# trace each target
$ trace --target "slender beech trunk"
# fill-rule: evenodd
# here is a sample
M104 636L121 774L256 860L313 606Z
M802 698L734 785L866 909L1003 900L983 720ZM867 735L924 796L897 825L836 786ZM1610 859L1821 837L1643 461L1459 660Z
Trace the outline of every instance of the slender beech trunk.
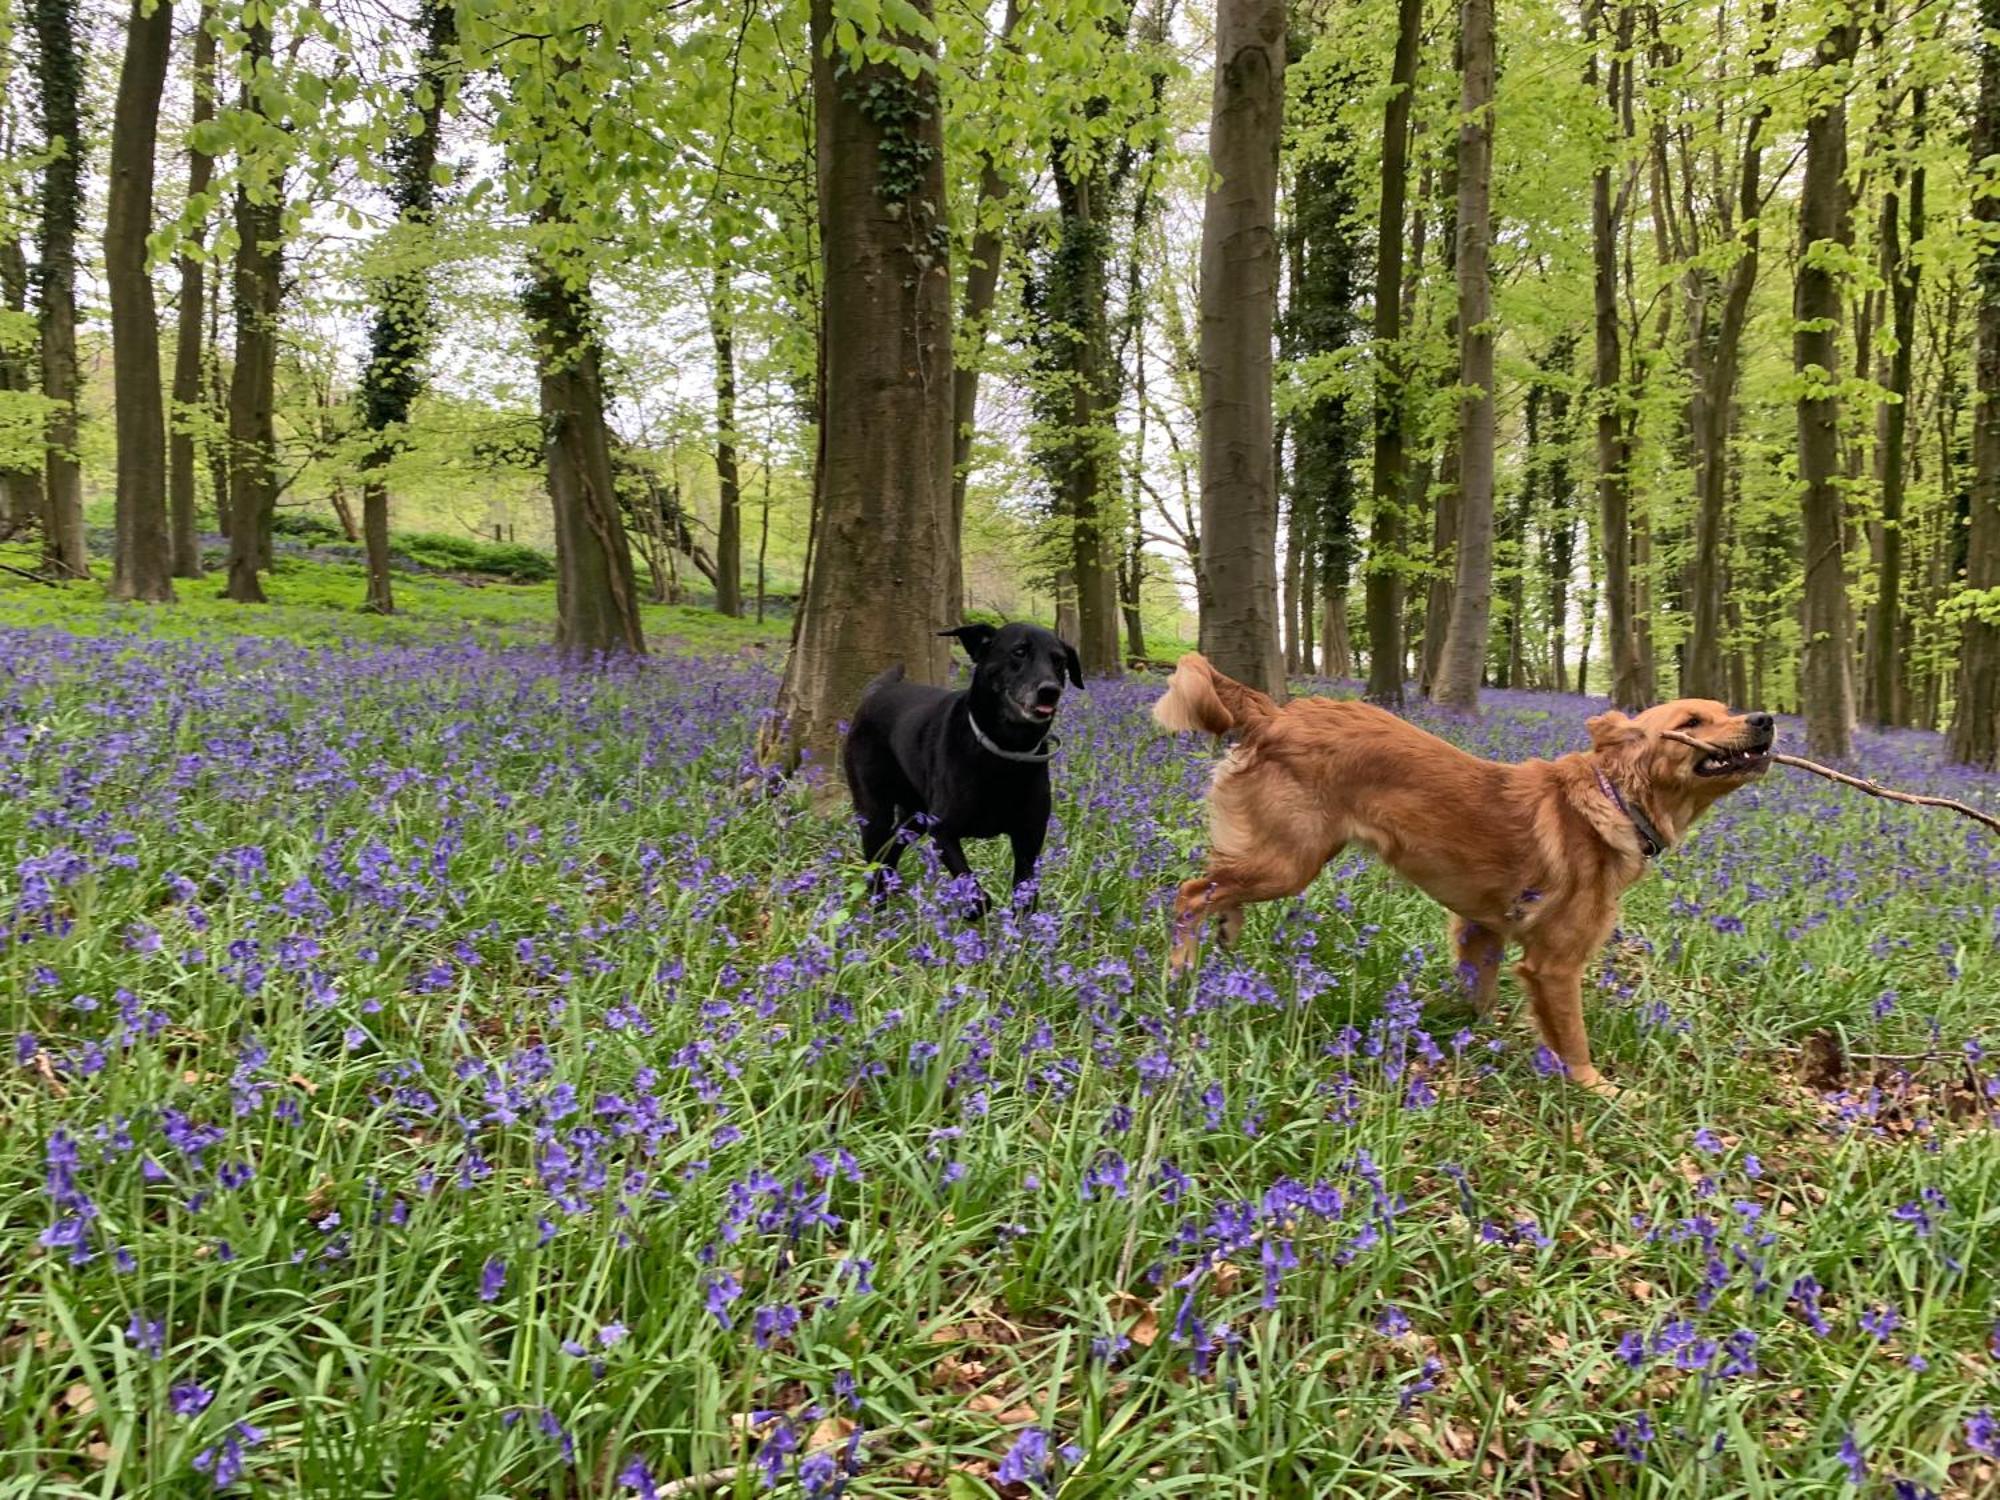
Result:
M974 208L974 232L966 271L959 327L969 356L954 367L952 399L953 442L950 526L954 536L961 536L976 425L983 345L996 293L1005 244L1005 204L1008 183L990 150L980 151L980 186ZM944 617L954 622L964 619L964 582L962 565L949 578ZM1009 44L1018 16L1018 0L1008 0L1000 32L994 41L995 55Z
M1476 710L1488 645L1492 603L1495 518L1494 514L1495 380L1490 277L1492 121L1494 62L1494 0L1462 0L1461 13L1463 64L1459 138L1456 273L1458 286L1460 350L1459 473L1459 531L1450 621L1432 696L1438 703L1469 712Z
M52 406L46 431L43 566L52 576L67 579L91 576L84 523L81 467L78 452L80 378L77 349L76 248L83 202L82 177L87 145L82 136L81 103L85 65L77 29L76 0L29 0L25 10L33 32L42 129L50 159L41 171L38 283L42 392Z
M1990 192L1974 196L1973 215L1983 234L1974 278L1975 376L1971 481L1967 504L1965 582L1972 590L2000 590L2000 197ZM1967 615L1961 628L1950 754L1955 761L1987 769L2000 768L2000 613L1989 610ZM1979 85L1970 157L1977 174L2000 150L2000 0L1979 0Z
M131 0L117 95L110 155L104 251L112 326L115 389L116 477L114 560L110 591L114 598L161 602L172 601L174 562L167 512L166 430L160 372L158 321L148 261L148 240L152 226L157 124L172 42L172 12L169 0Z
M1407 481L1405 445L1406 353L1402 348L1401 300L1410 125L1423 19L1423 0L1398 0L1398 33L1384 115L1374 303L1375 379L1371 479L1373 510L1365 588L1370 660L1367 696L1390 707L1402 705L1405 671L1402 624L1403 607L1404 487Z
M1209 154L1218 179L1205 200L1201 256L1199 357L1201 396L1201 550L1210 608L1201 634L1220 671L1280 698L1285 694L1276 553L1278 509L1273 459L1272 343L1278 276L1275 204L1285 65L1286 15L1283 0L1220 0Z
M1728 271L1712 345L1705 347L1701 329L1690 329L1693 374L1697 389L1692 421L1697 474L1695 545L1691 567L1692 617L1682 689L1684 695L1722 699L1728 697L1722 647L1727 505L1729 424L1741 363L1741 347L1759 269L1763 131L1769 112L1762 90L1753 88L1751 112L1745 125L1738 175L1733 227L1739 238L1737 258ZM1752 71L1761 84L1775 71L1776 5L1768 0L1760 14L1761 40Z
M1847 758L1853 713L1848 655L1843 499L1839 468L1838 330L1842 304L1835 257L1851 242L1851 228L1846 186L1846 69L1857 51L1859 29L1851 13L1831 26L1818 43L1810 81L1817 95L1807 116L1804 179L1799 200L1800 252L1794 299L1794 363L1800 385L1797 416L1805 569L1801 690L1810 753L1825 758Z
M1634 615L1630 481L1631 447L1623 410L1631 398L1624 385L1621 329L1617 304L1619 228L1625 217L1630 179L1614 193L1613 176L1620 163L1601 162L1593 174L1592 195L1597 487L1601 514L1602 582L1607 608L1612 703L1623 708L1641 707L1644 693ZM1629 3L1619 8L1616 33L1605 72L1605 95L1612 120L1619 122L1623 141L1631 76L1630 50L1633 25ZM1588 15L1588 35L1594 44L1601 28L1603 0L1597 0ZM1594 52L1588 68L1594 86L1600 62Z
M28 518L38 525L45 521L44 462L37 452L17 467L0 470L0 489L4 489L4 503L0 503L0 536L9 535ZM28 309L29 269L18 238L12 234L0 235L0 297L8 311L21 315ZM24 394L34 389L38 379L37 358L31 351L0 351L0 389Z
M395 612L389 550L391 497L385 472L401 445L401 434L423 384L423 365L432 341L435 317L426 240L436 210L439 136L456 65L457 31L453 0L423 0L418 19L420 38L416 76L404 93L405 127L389 149L392 201L399 215L393 232L404 242L394 268L377 283L369 362L363 373L359 407L371 442L363 462L363 533L368 581L364 609L384 615Z
M258 572L268 563L270 515L275 501L275 457L274 400L277 322L281 289L282 178L274 172L266 182L238 181L234 209L238 241L234 269L235 350L228 400L231 528L226 597L242 603L266 603ZM252 72L243 83L242 109L259 114L266 107L254 74L270 65L273 38L267 23L257 20L247 28L245 60Z
M617 497L595 321L587 278L557 265L545 251L533 256L525 301L536 352L540 412L557 554L557 615L555 643L560 652L583 657L643 653L645 649L629 543ZM544 226L562 224L562 205L552 198L537 217Z
M192 420L203 399L205 304L207 300L207 269L198 252L206 225L198 227L190 246L177 259L179 289L168 445L169 520L175 577L193 579L203 576L197 521L197 453ZM217 38L214 32L214 0L204 0L198 16L193 48L191 129L214 118ZM206 196L212 179L213 157L190 144L188 155L187 193L190 200ZM227 511L227 495L218 489L215 500L219 511Z
M1882 256L1889 286L1891 326L1893 340L1881 456L1881 555L1878 568L1878 595L1869 632L1873 708L1877 724L1892 726L1908 722L1908 683L1901 592L1904 557L1904 501L1907 483L1907 438L1912 379L1918 285L1921 264L1919 246L1925 235L1926 174L1921 154L1928 90L1920 85L1912 91L1911 130L1913 153L1907 184L1908 237L1901 238L1896 195L1888 196L1884 207Z
M741 491L737 452L736 407L736 370L734 352L734 311L730 271L726 259L719 259L713 271L710 304L710 324L715 360L715 409L716 413L715 464L718 482L717 569L716 609L730 618L741 615Z

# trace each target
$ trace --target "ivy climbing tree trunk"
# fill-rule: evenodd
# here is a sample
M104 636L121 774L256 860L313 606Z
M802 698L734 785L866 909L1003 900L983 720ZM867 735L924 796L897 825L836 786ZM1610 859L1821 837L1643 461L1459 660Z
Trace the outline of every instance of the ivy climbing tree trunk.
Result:
M1984 181L1987 190L1973 196L1973 215L1982 232L1974 276L1975 387L1972 420L1972 468L1966 528L1965 583L1973 591L2000 591L2000 192L1994 191L1993 161L2000 152L2000 0L1979 0L1979 82L1970 156L1974 181ZM1990 605L1967 613L1961 626L1950 754L1955 761L1986 769L2000 769L2000 609Z
M197 525L196 447L193 424L203 403L204 323L207 294L206 267L199 253L202 235L198 229L189 248L178 256L179 299L176 311L176 343L169 416L168 461L169 520L175 578L193 579L203 576ZM213 29L215 14L213 0L204 0L193 37L191 136L214 117L217 39ZM187 195L190 201L206 198L212 177L213 158L191 141L188 152ZM227 509L227 495L217 492L218 509Z
M1064 559L1073 582L1077 610L1076 645L1087 677L1120 674L1117 556L1113 546L1117 532L1114 364L1110 348L1108 182L1102 165L1060 136L1053 145L1051 162L1058 214L1053 250L1043 282L1035 337L1043 381L1037 454L1055 493L1057 515L1067 537Z
M449 95L456 81L457 26L453 0L424 0L418 16L419 45L415 73L403 95L404 120L388 151L391 200L398 217L388 236L389 269L374 281L376 308L370 331L370 358L363 371L359 403L369 442L363 461L363 532L367 580L364 610L385 615L395 611L389 549L391 496L385 472L400 447L414 401L423 388L424 363L432 342L435 320L428 239L437 204L438 139Z
M131 0L110 151L104 254L112 323L115 390L116 472L114 560L110 591L114 598L161 602L172 601L174 562L167 512L166 431L159 357L159 332L147 251L152 219L158 117L172 42L172 10L168 0Z
M1643 706L1644 691L1634 613L1630 484L1631 446L1623 410L1630 398L1623 380L1622 338L1618 305L1619 226L1624 220L1631 184L1629 175L1614 195L1613 176L1620 164L1609 160L1598 163L1592 181L1593 269L1595 348L1596 455L1602 556L1612 703L1627 710ZM1632 17L1630 5L1622 5L1605 72L1605 98L1620 141L1630 142ZM1603 22L1603 0L1596 0L1588 14L1587 32L1595 47ZM1594 50L1587 67L1594 86L1600 63Z
M269 555L271 513L275 503L275 447L274 402L278 315L281 292L282 176L279 172L260 173L254 180L240 165L233 212L238 240L234 266L235 350L228 395L230 535L226 597L242 603L266 603L259 575ZM241 107L248 113L263 113L266 101L256 74L268 69L273 52L270 26L257 20L247 28L244 56L249 71L243 84Z
M1440 704L1469 712L1477 709L1491 622L1495 520L1494 510L1495 380L1490 277L1491 221L1492 103L1495 65L1493 0L1464 0L1460 10L1463 65L1458 148L1457 273L1460 347L1459 474L1460 524L1450 620L1432 697Z
M1365 614L1369 637L1368 698L1391 707L1402 705L1404 680L1402 549L1404 542L1406 356L1402 346L1403 243L1411 117L1423 18L1423 0L1399 0L1397 39L1383 121L1379 207L1376 219L1376 269L1373 324L1375 365L1371 491L1373 508L1365 590Z
M83 203L82 177L85 149L81 119L84 61L77 32L76 0L29 0L26 10L35 38L35 67L45 148L51 157L41 171L39 263L37 270L42 390L51 406L46 433L44 492L43 567L53 576L66 579L91 576L84 523L81 468L78 453L78 401L80 386L77 349L76 246Z
M715 404L716 416L715 461L718 485L716 610L731 618L741 614L741 490L737 453L736 372L734 345L734 310L730 270L726 259L719 258L712 274L709 313L715 364Z
M840 722L851 715L865 685L883 670L901 663L913 680L941 684L948 670L944 611L960 558L952 511L953 358L941 108L932 71L910 80L888 62L864 62L834 38L833 0L814 0L811 8L822 282L822 416L812 557L795 640L763 749L768 763L831 769ZM924 50L922 38L885 31L881 40ZM931 0L912 0L927 18Z
M1286 19L1284 0L1217 0L1217 56L1210 130L1210 156L1217 177L1205 202L1201 255L1199 356L1200 386L1201 554L1210 599L1202 628L1203 644L1220 671L1280 698L1285 694L1276 553L1278 508L1273 456L1272 342L1277 291L1276 182L1283 109Z
M1819 38L1809 79L1812 92L1806 123L1805 167L1799 202L1800 248L1794 295L1794 365L1799 385L1797 420L1805 576L1802 627L1801 693L1810 754L1831 759L1847 758L1854 715L1848 654L1843 499L1839 462L1839 332L1841 297L1837 262L1852 240L1846 183L1846 73L1858 47L1859 27L1849 9Z

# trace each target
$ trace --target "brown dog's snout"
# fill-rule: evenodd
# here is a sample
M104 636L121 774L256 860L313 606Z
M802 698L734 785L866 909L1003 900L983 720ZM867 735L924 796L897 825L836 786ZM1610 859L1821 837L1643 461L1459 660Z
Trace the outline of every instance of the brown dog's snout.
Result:
M1747 715L1745 720L1752 744L1760 748L1769 746L1774 741L1775 735L1774 719L1770 713L1761 711Z

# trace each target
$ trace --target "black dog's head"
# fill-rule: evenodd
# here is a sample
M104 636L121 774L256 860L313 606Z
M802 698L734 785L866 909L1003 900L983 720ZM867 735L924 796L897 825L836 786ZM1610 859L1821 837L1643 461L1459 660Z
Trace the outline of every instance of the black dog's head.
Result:
M973 693L978 700L992 702L1015 723L1045 725L1056 715L1065 677L1079 688L1084 685L1077 651L1046 629L1020 622L997 627L985 624L967 624L940 634L958 638L974 665Z

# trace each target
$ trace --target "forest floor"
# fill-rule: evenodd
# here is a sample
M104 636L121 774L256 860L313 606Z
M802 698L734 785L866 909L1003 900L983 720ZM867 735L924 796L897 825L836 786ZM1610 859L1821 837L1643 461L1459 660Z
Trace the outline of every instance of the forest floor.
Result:
M278 570L275 607L113 608L93 589L0 588L0 1495L612 1496L685 1494L1191 1496L1992 1496L2000 1487L2000 844L1962 818L1869 800L1782 770L1728 799L1633 895L1593 986L1592 1039L1623 1095L1609 1104L1546 1076L1509 980L1503 1017L1481 1024L1455 1001L1438 911L1363 859L1342 859L1299 901L1254 912L1241 946L1183 984L1164 976L1165 897L1197 861L1209 750L1151 730L1152 679L1096 685L1067 704L1040 908L964 926L922 846L903 896L869 910L849 828L794 791L746 791L747 749L773 694L780 636L684 612L648 614L653 659L593 674L564 670L546 649L550 590L400 580L406 615L359 617L359 577L304 561ZM1475 752L1513 758L1581 747L1584 700L1495 693L1480 721L1411 716ZM1929 735L1862 735L1860 761L1888 783L2000 803L2000 781L1945 769ZM982 846L974 863L994 890L1003 851Z

